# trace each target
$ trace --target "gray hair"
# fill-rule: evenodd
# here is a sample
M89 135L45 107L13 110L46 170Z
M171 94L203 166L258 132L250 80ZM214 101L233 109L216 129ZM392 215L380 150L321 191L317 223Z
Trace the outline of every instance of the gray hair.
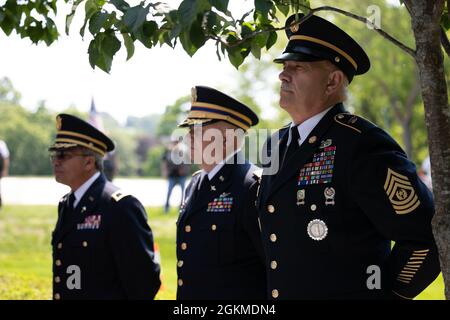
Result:
M86 148L83 148L86 155L91 156L93 156L95 160L95 167L98 171L103 172L103 156L98 153Z

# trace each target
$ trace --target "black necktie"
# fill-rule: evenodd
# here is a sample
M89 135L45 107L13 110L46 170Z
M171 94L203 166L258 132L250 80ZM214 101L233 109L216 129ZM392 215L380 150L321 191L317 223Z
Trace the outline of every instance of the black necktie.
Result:
M201 194L205 192L209 189L210 185L210 183L209 179L208 174L205 174L202 178L199 185L198 194Z
M295 126L291 127L290 132L291 139L290 143L285 149L280 166L281 167L282 167L286 160L290 158L295 152L295 151L299 149L299 141L300 137L298 129L298 126ZM287 145L287 140L286 143Z
M73 192L69 194L67 205L69 210L72 211L73 211L74 207L74 203L76 199L76 198Z

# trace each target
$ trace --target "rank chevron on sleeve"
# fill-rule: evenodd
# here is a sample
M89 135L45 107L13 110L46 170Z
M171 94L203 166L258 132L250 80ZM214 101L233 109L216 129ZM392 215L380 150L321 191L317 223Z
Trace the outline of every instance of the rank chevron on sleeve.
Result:
M407 177L396 172L389 168L388 167L384 188L389 199L394 209L397 214L406 214L411 212L417 208L420 204L420 200L419 200L413 187L411 183Z

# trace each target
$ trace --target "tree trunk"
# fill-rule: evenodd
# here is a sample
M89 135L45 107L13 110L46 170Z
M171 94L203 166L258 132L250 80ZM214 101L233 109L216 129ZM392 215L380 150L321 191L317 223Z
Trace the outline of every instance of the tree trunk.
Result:
M425 114L430 152L434 196L436 211L432 224L434 234L439 251L442 274L444 278L446 299L450 299L450 109L448 103L447 90L444 71L443 56L440 41L440 27L439 22L444 6L444 0L409 0L412 27L416 42L416 60L419 70L422 96L425 108Z
M412 136L410 119L404 119L402 123L403 131L403 142L405 150L409 158L412 158L413 149L412 142Z

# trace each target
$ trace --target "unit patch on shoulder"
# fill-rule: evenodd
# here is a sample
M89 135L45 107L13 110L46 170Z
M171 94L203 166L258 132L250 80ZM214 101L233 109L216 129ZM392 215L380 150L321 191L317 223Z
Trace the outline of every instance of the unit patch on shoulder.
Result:
M126 193L121 190L119 190L115 192L111 195L111 198L115 200L117 202L121 200L123 198L130 195L129 193Z
M388 167L384 188L391 204L397 214L406 214L411 212L417 208L420 204L420 201L411 183L407 177L396 172L389 168Z

